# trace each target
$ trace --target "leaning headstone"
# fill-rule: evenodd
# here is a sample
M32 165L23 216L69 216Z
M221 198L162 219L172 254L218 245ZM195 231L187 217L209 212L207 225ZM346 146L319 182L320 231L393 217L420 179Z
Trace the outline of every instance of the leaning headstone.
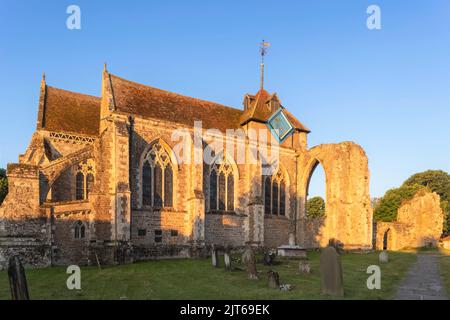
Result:
M14 256L9 259L8 273L11 292L12 300L29 300L29 296L27 283L26 278L25 271L21 263L19 258L16 256Z
M344 296L343 278L343 273L342 269L341 258L334 247L329 246L323 249L321 253L320 260L321 286L322 294L337 296Z
M219 260L217 248L216 249L214 245L212 245L211 252L211 258L212 266L217 268L218 266L219 268Z
M242 256L242 261L246 266L247 271L249 279L253 280L257 280L258 279L256 265L256 260L255 255L251 247L247 247L244 252Z
M271 250L264 252L263 263L264 265L269 266L273 265L273 263L275 259L275 252Z
M309 274L311 271L310 265L308 261L303 259L299 261L299 272L302 273Z
M379 255L379 261L382 263L388 263L389 261L389 256L387 251L382 251Z
M280 289L280 284L279 275L277 272L270 270L268 272L268 287L274 289Z
M232 270L231 261L231 250L229 246L226 246L224 252L224 261L225 269L226 271L230 271Z

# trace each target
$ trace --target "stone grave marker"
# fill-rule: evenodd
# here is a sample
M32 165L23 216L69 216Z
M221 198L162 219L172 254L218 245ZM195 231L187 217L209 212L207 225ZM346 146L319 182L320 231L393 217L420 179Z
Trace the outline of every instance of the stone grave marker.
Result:
M18 256L12 256L9 260L8 270L8 274L11 292L12 300L29 300L29 296L27 283L26 278L25 271L21 262Z
M331 295L336 296L344 296L343 275L341 259L340 255L336 251L335 247L328 246L322 250L320 257L321 288L323 294Z
M389 256L387 251L382 251L381 253L380 251L379 257L379 261L382 263L388 263L389 261Z
M299 261L299 272L302 273L307 274L311 273L311 270L309 262L305 259L303 259Z
M256 260L255 255L251 247L247 247L244 252L242 256L242 261L246 266L247 271L249 279L256 280L258 279L256 265Z
M216 268L219 267L219 261L218 252L217 248L213 245L212 244L211 253L211 258L212 266Z
M269 266L273 265L273 263L275 259L275 252L274 252L271 250L264 252L264 254L263 261L264 265Z
M268 273L268 287L274 289L280 289L280 285L279 274L275 271L269 270Z
M231 259L231 250L229 246L226 246L224 252L224 261L225 269L226 271L230 271L232 270Z

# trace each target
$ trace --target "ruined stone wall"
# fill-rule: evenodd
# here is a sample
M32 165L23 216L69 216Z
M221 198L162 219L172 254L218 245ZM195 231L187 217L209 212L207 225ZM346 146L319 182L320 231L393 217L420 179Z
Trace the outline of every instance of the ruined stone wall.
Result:
M305 229L305 238L304 236L305 241L303 245L307 248L319 248L321 245L321 240L323 237L322 230L323 232L323 226L325 222L325 217L321 217L317 218L308 218L304 219Z
M299 192L298 196L299 222L298 230L302 230L298 236L300 242L306 244L308 234L305 227L307 192L311 176L318 162L322 165L326 178L326 217L320 232L321 236L319 241L321 246L326 246L329 239L336 239L342 242L347 249L372 249L372 209L370 201L368 160L363 149L350 141L337 144L327 144L317 146L299 155Z
M388 250L399 250L407 248L415 248L429 246L436 247L443 231L443 213L440 204L440 198L438 194L425 191L419 191L412 199L403 202L399 208L397 214L397 220L394 222L377 222L376 248L381 250L386 236Z
M49 240L50 232L50 215L48 211L44 210L39 207L39 174L38 167L33 165L19 164L8 164L7 173L9 185L9 192L7 196L0 207L0 265L5 266L10 256L14 254L19 254L22 260L25 265L46 266L50 264L50 244Z

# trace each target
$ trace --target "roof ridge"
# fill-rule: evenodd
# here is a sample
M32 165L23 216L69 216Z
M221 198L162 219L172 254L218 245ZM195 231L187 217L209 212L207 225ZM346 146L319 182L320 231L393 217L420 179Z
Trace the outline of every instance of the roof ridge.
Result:
M216 102L211 101L197 98L182 94L174 92L144 84L134 81L123 78L113 74L109 73L111 77L124 81L133 85L136 85L140 87L145 87L143 88L154 90L171 95L196 101L211 104L222 107L237 111L243 112L243 110Z

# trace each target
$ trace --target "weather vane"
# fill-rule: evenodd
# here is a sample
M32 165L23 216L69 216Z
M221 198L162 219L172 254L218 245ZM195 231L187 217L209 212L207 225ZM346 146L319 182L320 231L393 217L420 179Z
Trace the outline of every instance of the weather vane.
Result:
M265 56L267 52L267 48L271 45L269 43L263 40L262 41L260 44L261 63L261 90L263 89L264 85L264 56Z

